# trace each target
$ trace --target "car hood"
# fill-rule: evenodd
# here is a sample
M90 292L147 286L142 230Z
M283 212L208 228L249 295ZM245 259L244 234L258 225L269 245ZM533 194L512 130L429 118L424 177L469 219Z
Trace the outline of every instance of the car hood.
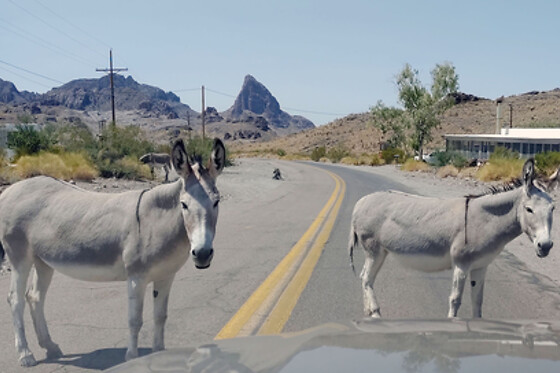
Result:
M346 371L357 372L477 372L494 370L498 372L560 372L560 321L520 322L454 319L450 320L367 320L344 323L330 323L299 332L267 336L255 336L220 340L195 348L173 349L152 354L109 369L111 373L192 372L342 372Z

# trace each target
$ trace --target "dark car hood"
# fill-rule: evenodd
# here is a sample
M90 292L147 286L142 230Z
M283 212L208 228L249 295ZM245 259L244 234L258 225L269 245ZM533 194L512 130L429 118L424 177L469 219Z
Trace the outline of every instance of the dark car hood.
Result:
M455 319L451 320L367 320L345 323L329 323L300 332L268 336L257 336L215 341L197 348L173 349L149 355L106 370L113 373L184 372L346 372L503 372L560 372L560 322L518 322Z

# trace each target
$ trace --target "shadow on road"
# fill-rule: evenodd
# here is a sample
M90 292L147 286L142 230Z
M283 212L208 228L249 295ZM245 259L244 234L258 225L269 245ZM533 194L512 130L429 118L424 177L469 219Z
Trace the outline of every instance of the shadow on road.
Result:
M104 370L125 362L124 357L126 352L126 348L111 348L107 349L102 349L84 354L73 354L65 355L58 359L43 360L38 362L40 365L54 364L66 366L71 366L81 368ZM145 356L151 353L152 350L148 348L139 348L139 357Z

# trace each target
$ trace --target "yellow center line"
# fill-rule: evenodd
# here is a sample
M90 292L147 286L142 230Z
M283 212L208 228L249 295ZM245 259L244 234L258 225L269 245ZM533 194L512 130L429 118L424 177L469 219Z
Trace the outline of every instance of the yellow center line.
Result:
M323 223L329 217L329 212L336 202L339 197L341 188L345 187L342 180L332 173L327 171L327 172L335 181L335 188L331 196L323 208L307 230L278 265L255 291L221 330L214 339L223 339L236 337L264 303L270 300L267 298L272 294L277 293L278 286L285 282L286 278L301 257Z
M293 278L280 297L278 301L259 331L258 334L263 335L281 333L308 282L317 263L322 253L324 247L330 235L332 230L345 194L345 182L337 176L334 176L339 179L342 187L335 205L331 211L325 224L316 239L311 249Z

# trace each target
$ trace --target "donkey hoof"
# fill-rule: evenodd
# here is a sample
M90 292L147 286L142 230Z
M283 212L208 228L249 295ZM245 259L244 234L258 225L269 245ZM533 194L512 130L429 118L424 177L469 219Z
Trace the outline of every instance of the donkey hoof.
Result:
M49 359L57 359L63 356L63 354L61 350L58 345L53 343L53 345L49 347L49 348L47 351L46 358Z
M131 351L133 350L127 350L125 357L125 361L129 361L133 359L138 357L138 352L137 350Z
M20 357L19 361L21 366L25 367L29 367L36 366L37 364L37 362L34 357L32 353L28 352L30 353L23 355L25 356Z

